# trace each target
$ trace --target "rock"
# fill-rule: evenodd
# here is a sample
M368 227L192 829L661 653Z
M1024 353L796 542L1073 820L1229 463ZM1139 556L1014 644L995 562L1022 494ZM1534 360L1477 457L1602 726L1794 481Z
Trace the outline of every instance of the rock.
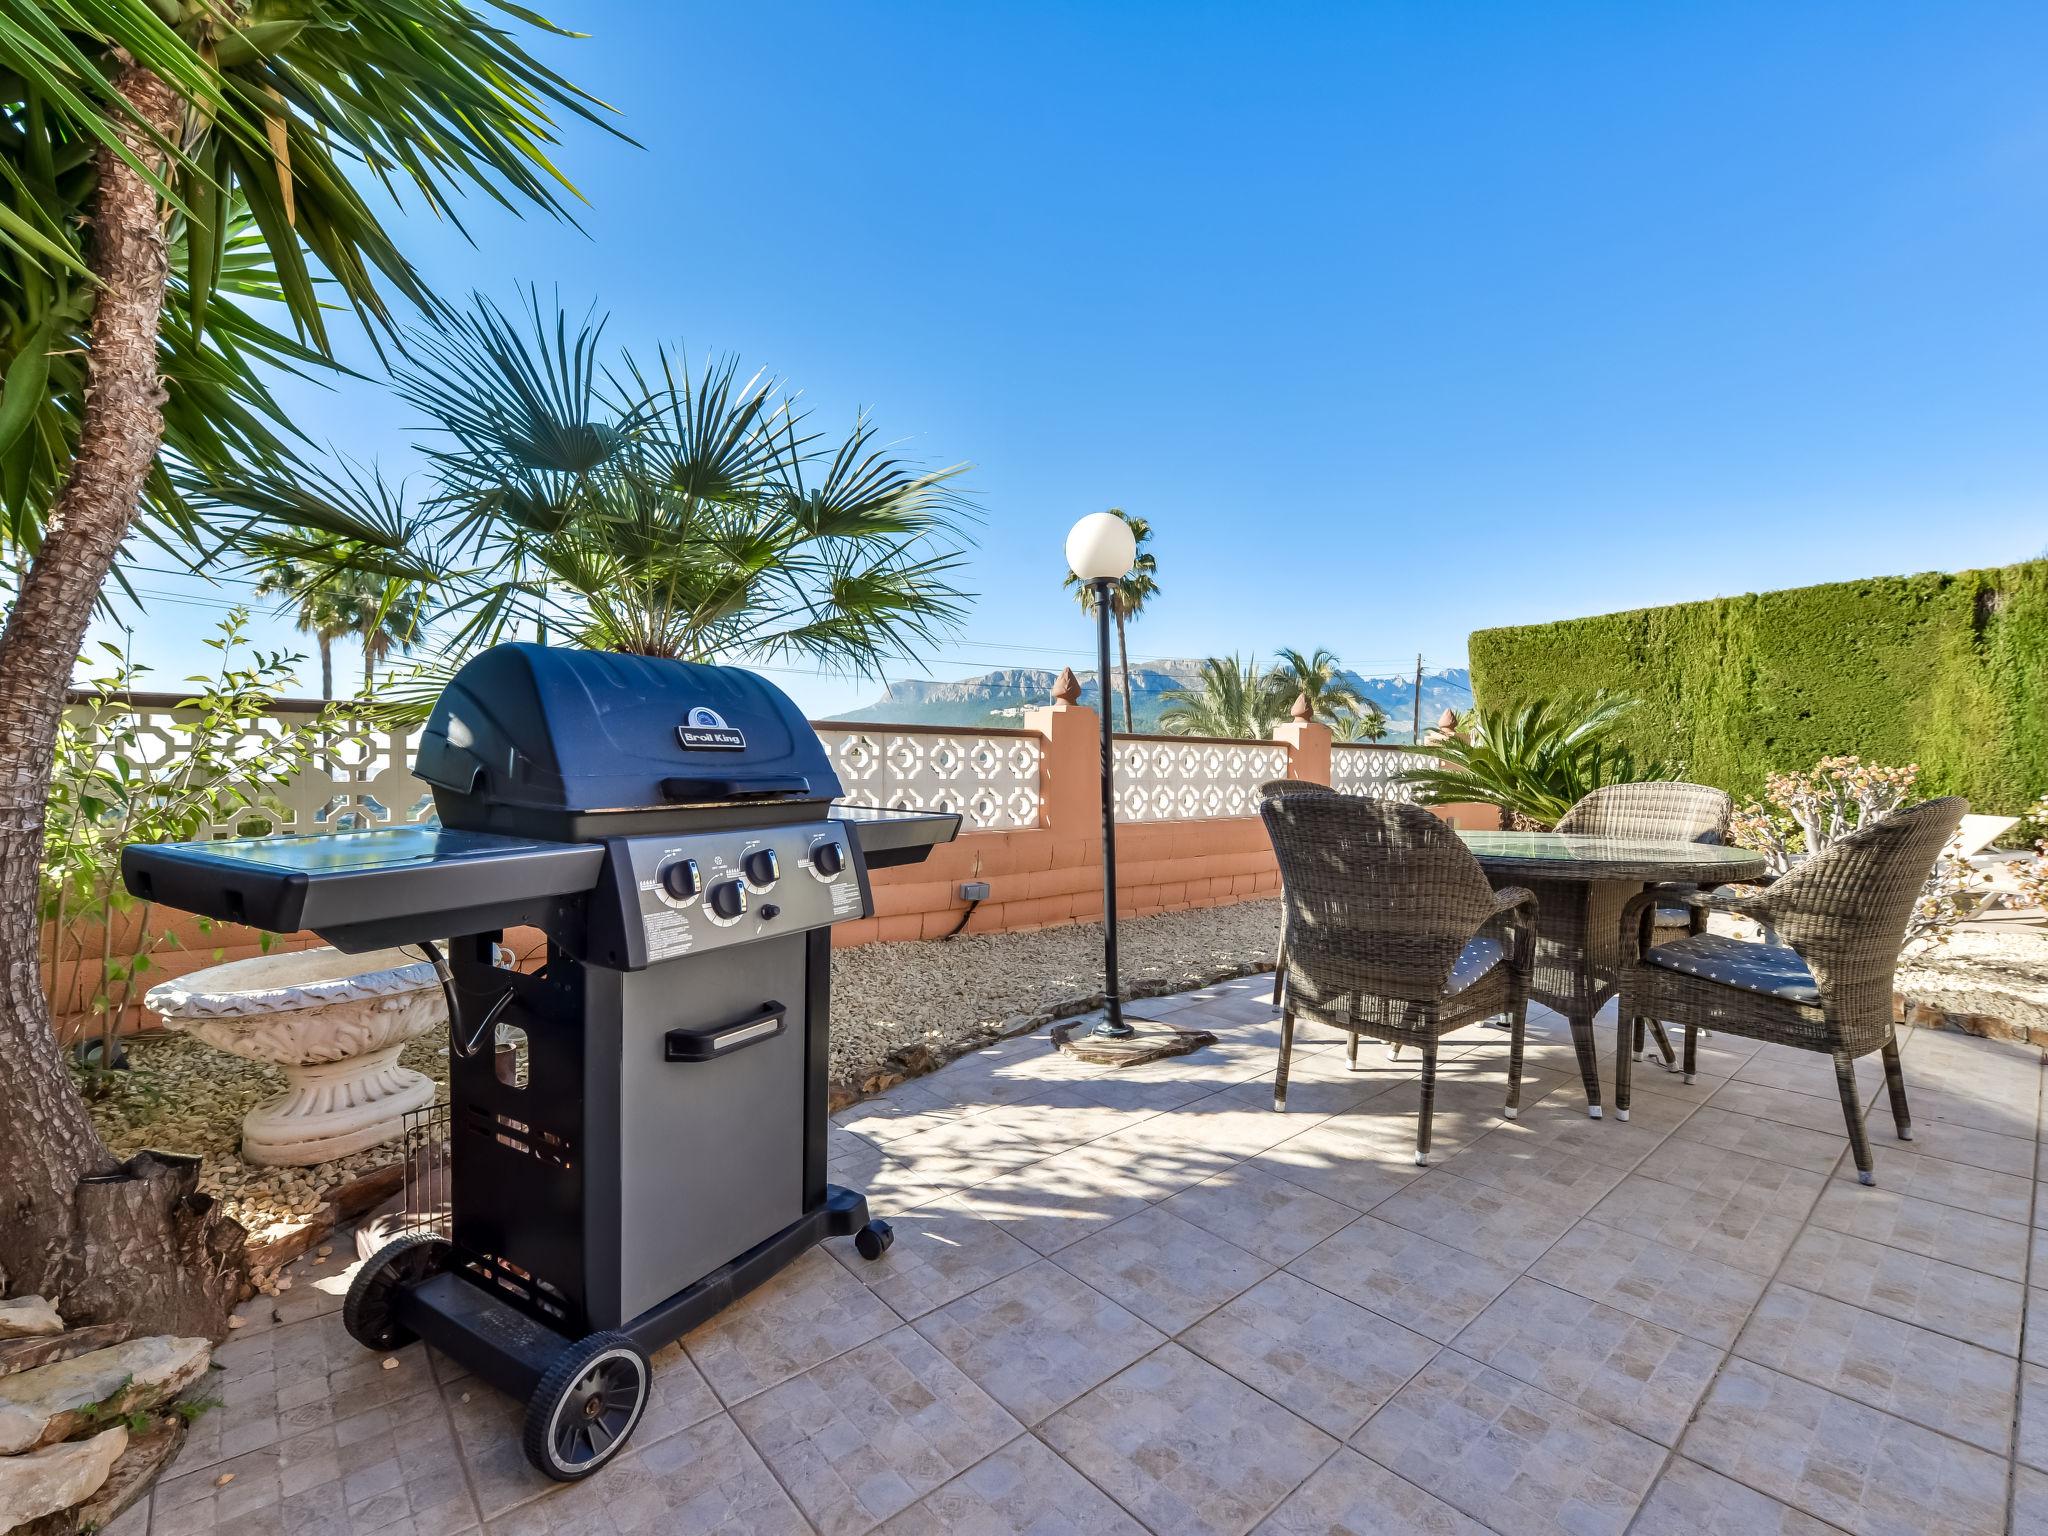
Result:
M53 1306L39 1294L0 1300L0 1339L42 1337L63 1333L65 1325Z
M33 1453L0 1458L0 1530L12 1531L28 1521L71 1508L93 1495L108 1479L114 1465L127 1446L128 1430L118 1425L85 1440L51 1446Z
M127 1341L134 1335L135 1329L126 1323L111 1323L78 1328L50 1337L0 1340L0 1377L71 1358Z
M112 1419L169 1401L207 1370L211 1345L205 1338L150 1336L0 1378L0 1456L11 1456L65 1439Z
M167 1465L186 1438L186 1425L175 1417L143 1434L130 1434L128 1445L102 1486L83 1503L32 1522L9 1536L74 1536L107 1530L119 1516L145 1496L159 1472Z

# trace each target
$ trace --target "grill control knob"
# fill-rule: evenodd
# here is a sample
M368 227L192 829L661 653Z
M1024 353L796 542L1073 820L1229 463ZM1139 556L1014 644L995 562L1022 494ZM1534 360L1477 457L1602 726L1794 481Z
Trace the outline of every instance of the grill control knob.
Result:
M742 872L749 886L757 892L764 891L773 886L779 877L779 860L773 848L759 848L746 854L741 861Z
M699 866L695 859L683 858L667 864L660 870L659 877L662 887L673 898L683 901L692 900L702 892L702 881Z
M725 924L736 922L747 910L748 902L745 884L738 880L726 880L710 886L706 901L706 907L713 920Z
M816 845L811 849L810 858L812 872L816 878L825 881L835 878L845 868L845 853L843 845L835 841L828 841Z

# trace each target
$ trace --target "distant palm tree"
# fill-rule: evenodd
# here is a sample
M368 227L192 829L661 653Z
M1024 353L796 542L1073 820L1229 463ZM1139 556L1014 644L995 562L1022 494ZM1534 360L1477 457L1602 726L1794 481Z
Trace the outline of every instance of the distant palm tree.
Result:
M1357 706L1339 713L1331 721L1334 740L1342 742L1380 742L1388 731L1388 718L1375 702L1363 701Z
M414 585L340 563L306 557L277 559L266 568L254 588L259 597L279 597L295 609L296 628L315 638L321 665L321 697L333 699L333 642L344 637L360 637L364 648L364 682L366 691L378 665L395 649L409 652L419 633L426 604Z
M1207 658L1201 665L1199 687L1170 692L1161 719L1161 728L1166 734L1251 739L1267 738L1285 714L1292 697L1274 671L1261 668L1253 658L1232 656Z
M1126 623L1139 617L1147 602L1161 591L1156 579L1156 558L1144 548L1152 534L1148 519L1131 516L1117 507L1108 510L1126 522L1133 534L1138 553L1129 572L1111 588L1111 611L1116 623L1126 733L1135 732L1126 637ZM1096 589L1070 570L1064 584L1076 590L1083 612L1092 616L1096 605ZM1107 679L1103 680L1107 708Z
M1320 646L1310 655L1289 647L1277 651L1272 676L1275 686L1287 693L1290 706L1295 697L1306 697L1311 718L1333 726L1344 713L1359 710L1363 701L1357 691L1345 680L1337 655Z

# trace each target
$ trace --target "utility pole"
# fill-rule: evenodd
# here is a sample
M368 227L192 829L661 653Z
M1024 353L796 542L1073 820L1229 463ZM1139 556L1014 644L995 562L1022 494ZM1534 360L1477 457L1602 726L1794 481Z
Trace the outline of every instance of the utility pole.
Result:
M1423 659L1418 652L1414 682L1413 705L1413 715L1410 742L1420 744L1420 699Z

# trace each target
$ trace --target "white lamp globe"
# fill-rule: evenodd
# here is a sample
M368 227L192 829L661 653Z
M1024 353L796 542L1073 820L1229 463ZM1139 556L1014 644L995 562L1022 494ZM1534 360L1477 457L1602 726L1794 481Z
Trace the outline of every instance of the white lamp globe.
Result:
M1119 580L1131 570L1136 556L1136 540L1128 524L1114 512L1099 512L1084 517L1075 524L1067 536L1065 551L1070 569L1082 580Z

